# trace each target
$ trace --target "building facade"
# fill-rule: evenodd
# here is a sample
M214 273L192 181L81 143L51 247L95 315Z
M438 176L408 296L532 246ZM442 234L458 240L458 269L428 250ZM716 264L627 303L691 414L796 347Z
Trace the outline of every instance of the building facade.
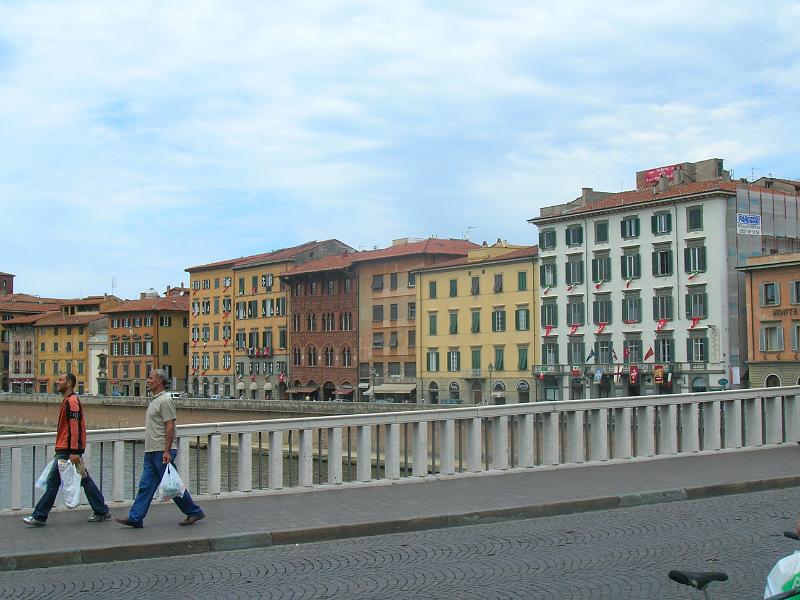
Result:
M9 336L10 359L9 380L9 391L16 393L35 393L36 374L35 370L36 360L36 340L34 324L41 314L17 317L5 322L5 328Z
M749 382L752 387L769 387L793 385L800 385L800 253L792 253L761 256L749 258L740 270L745 274L745 282L748 332L751 340L748 356L749 366Z
M98 374L104 367L107 381L99 380L111 395L134 396L143 396L147 394L146 380L153 368L165 369L171 380L171 390L185 391L188 376L189 334L189 290L185 288L168 288L165 295L161 297L153 291L141 294L140 299L126 301L102 311L108 318L108 348L106 361L101 354L92 355L91 366L97 365ZM92 344L93 348L98 347L101 340L95 339Z
M494 245L470 250L465 258L420 269L416 272L416 288L418 389L423 391L425 402L471 404L517 402L527 402L537 398L530 367L537 362L537 295L536 247L511 246L499 241Z
M14 293L13 288L14 281L15 275L8 273L0 272L0 296L10 295Z
M540 283L542 290L540 342L542 361L533 369L544 382L546 399L568 399L709 390L741 385L747 359L748 335L744 317L744 277L735 269L749 257L771 251L784 251L800 244L800 209L798 196L742 181L732 182L719 159L646 170L637 174L638 190L613 194L584 189L581 196L568 204L543 208L539 217L529 220L539 228Z

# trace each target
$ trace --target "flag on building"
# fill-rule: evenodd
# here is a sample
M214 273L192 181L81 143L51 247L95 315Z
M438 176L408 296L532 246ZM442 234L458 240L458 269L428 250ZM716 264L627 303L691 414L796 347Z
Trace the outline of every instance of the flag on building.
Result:
M585 361L586 362L588 363L590 359L592 359L595 355L595 353L593 349L592 349L587 357Z
M614 375L614 379L615 383L619 383L621 379L622 373L622 366L618 364L615 368Z
M701 318L699 317L692 317L692 322L690 328L690 329L694 329L696 325L697 325Z
M600 324L599 322L598 328L595 333L596 334L601 334L604 330L607 324L606 322L601 322Z
M658 331L662 330L665 325L667 321L667 319L661 318L663 319L659 319L657 325L656 330Z
M654 352L652 347L651 345L646 353L645 353L643 361L644 360L645 361L654 356Z
M569 335L570 333L570 335L574 334L577 330L579 326L578 324L573 324L570 329Z

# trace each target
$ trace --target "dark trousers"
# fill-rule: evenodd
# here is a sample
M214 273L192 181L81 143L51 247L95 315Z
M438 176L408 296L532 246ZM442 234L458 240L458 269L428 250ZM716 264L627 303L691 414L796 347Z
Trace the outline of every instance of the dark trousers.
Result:
M57 462L60 459L69 460L69 453L59 453L55 454L56 459L47 480L47 487L44 493L36 505L32 514L35 519L42 521L46 521L55 501L61 482L60 474ZM109 509L105 502L103 495L93 480L89 475L87 469L86 476L81 479L81 486L91 507L96 514L107 514Z

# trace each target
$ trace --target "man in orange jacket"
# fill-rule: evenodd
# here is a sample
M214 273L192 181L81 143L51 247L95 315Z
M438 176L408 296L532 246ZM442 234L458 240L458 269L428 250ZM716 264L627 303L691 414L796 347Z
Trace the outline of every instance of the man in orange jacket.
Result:
M79 398L74 392L76 377L71 373L60 374L57 383L57 389L63 396L58 419L55 449L55 461L47 480L47 488L30 516L23 518L24 523L33 527L42 527L46 525L48 515L54 504L61 481L57 461L69 459L82 475L81 484L93 513L87 520L94 523L110 520L110 512L102 494L86 470L81 457L86 447L86 429L84 416Z

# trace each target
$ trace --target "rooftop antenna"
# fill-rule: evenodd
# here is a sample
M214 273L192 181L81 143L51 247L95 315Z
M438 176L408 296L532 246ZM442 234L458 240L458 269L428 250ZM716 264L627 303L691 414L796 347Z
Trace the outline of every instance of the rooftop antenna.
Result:
M467 232L462 232L462 238L467 241L470 241L471 231L476 228L473 226L467 226L466 231Z
M111 281L111 293L112 295L116 295L115 291L116 291L118 280L117 276L112 276Z

